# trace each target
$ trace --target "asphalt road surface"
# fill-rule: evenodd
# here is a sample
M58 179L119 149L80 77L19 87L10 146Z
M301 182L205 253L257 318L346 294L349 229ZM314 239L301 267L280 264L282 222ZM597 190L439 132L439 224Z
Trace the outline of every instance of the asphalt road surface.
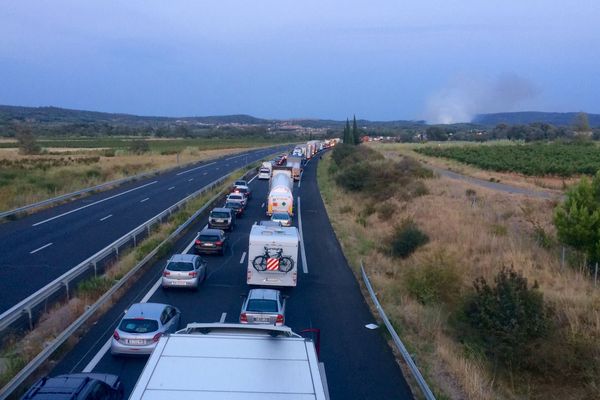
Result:
M413 399L412 394L385 340L381 329L369 330L364 325L376 322L361 294L357 281L349 268L329 222L316 184L316 161L306 165L300 187L295 189L297 202L294 225L298 226L301 221L307 264L299 262L298 287L284 289L284 293L290 296L287 302L286 322L295 332L312 327L321 329L321 360L325 365L331 399ZM178 307L182 313L181 327L190 322L238 322L242 295L249 290L245 280L249 232L252 224L265 218L265 202L269 182L254 180L251 184L253 194L244 216L238 220L235 230L230 234L231 246L224 256L204 256L208 261L208 274L198 291L164 290L158 285L165 259L160 260L150 267L145 274L111 310L101 318L69 353L56 365L51 374L85 371L112 373L121 376L128 396L131 392L148 358L113 357L108 350L110 338L125 309L132 303L143 301L167 303ZM178 253L189 250L197 231L207 223L204 219L174 247ZM202 379L202 371L198 371L198 379ZM235 380L235 370L230 377Z
M276 148L247 150L241 153L199 163L126 184L113 189L41 211L18 220L0 224L0 307L0 314L49 283L83 261L185 197L228 173L240 168L247 163L263 159L269 155L289 148L289 146L280 146Z

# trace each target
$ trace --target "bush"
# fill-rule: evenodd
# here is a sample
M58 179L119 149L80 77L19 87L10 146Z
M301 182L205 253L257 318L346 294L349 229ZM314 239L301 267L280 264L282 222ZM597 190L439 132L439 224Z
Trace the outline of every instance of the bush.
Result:
M367 163L363 162L363 163L356 164L350 168L346 168L341 170L336 177L335 180L337 184L347 191L358 192L364 191L370 183L371 179L370 180L371 167Z
M144 140L136 140L132 141L129 147L130 152L134 153L135 154L142 154L148 152L149 152L150 148L148 141Z
M116 150L114 149L105 149L103 152L103 156L106 157L115 157L116 153Z
M421 303L425 305L442 303L449 304L455 304L460 294L460 289L461 277L457 270L455 261L443 252L436 252L422 263L408 268L405 277L405 285L409 294Z
M482 276L474 281L474 292L466 302L464 311L468 322L473 329L475 337L489 355L509 368L520 367L523 361L529 352L535 340L547 334L550 326L549 309L545 306L542 294L538 289L536 281L532 287L528 287L527 279L512 268L503 267L495 278L495 286L490 286Z
M396 227L395 231L390 241L390 252L393 257L406 258L416 251L421 246L425 245L429 241L429 237L417 227L413 220L407 219L400 226Z

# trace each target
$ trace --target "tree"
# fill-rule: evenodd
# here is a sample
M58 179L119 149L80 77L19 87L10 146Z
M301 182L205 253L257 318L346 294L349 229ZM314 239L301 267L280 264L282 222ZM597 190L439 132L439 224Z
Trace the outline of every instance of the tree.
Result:
M138 154L142 154L148 152L150 149L148 141L144 140L139 140L139 139L131 142L129 149L132 153Z
M490 286L482 276L473 282L475 292L465 304L465 315L475 334L486 350L495 360L499 361L509 368L518 367L529 353L535 340L540 338L547 334L550 328L549 308L545 306L542 293L538 290L537 281L529 288L526 277L512 268L503 267L494 279L495 286Z
M343 142L346 144L353 144L353 139L351 135L349 120L347 118L346 124L344 128Z
M581 179L579 183L568 190L565 200L557 206L554 216L554 223L557 229L559 239L564 243L586 253L588 259L591 263L600 261L600 170L591 181L585 177Z
M16 128L16 137L18 144L20 154L28 155L39 154L41 151L41 146L37 143L36 139L32 133L31 128L25 125L18 125Z
M360 144L361 140L360 139L360 133L357 127L357 124L355 115L354 114L353 119L352 134L353 140L356 145Z
M591 130L587 114L583 112L579 112L575 117L574 126L574 130L577 132L590 132Z

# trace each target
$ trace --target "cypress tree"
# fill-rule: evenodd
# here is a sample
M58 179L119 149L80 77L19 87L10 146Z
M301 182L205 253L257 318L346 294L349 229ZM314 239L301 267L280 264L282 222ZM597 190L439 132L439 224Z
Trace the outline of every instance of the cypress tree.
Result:
M357 126L356 118L354 114L353 118L353 122L352 133L353 140L356 145L360 144L360 135Z
M347 117L346 125L344 129L344 143L349 144L353 144L353 139L351 134L349 121Z

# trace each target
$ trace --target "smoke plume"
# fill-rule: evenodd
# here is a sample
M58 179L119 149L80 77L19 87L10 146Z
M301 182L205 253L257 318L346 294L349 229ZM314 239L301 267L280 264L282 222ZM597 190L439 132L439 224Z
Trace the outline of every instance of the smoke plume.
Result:
M487 80L474 77L461 76L454 79L447 86L430 97L427 102L426 119L428 123L437 124L446 124L460 122L470 122L475 115L482 113L516 111L517 107L527 100L534 98L539 92L538 88L527 80L516 75L503 75L494 80Z

